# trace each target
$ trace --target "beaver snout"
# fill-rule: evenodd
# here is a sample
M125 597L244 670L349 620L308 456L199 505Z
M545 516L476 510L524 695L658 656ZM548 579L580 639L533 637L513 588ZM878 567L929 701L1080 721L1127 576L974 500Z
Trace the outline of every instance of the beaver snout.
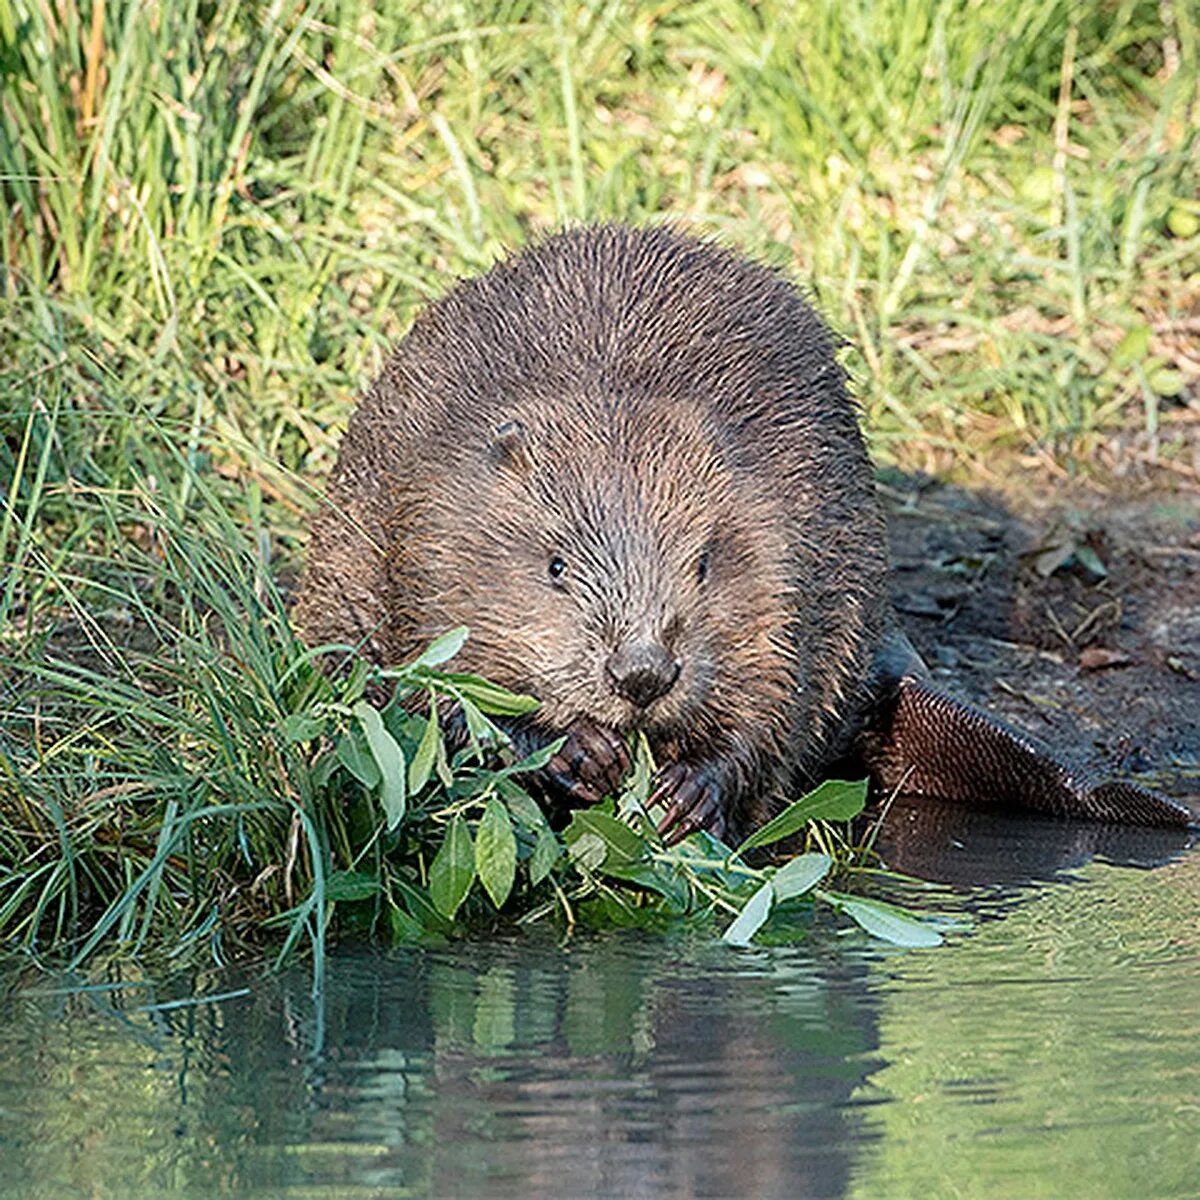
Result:
M633 642L621 646L610 655L606 663L606 672L615 691L638 707L644 709L670 690L678 678L681 670L681 664L665 647L653 642Z

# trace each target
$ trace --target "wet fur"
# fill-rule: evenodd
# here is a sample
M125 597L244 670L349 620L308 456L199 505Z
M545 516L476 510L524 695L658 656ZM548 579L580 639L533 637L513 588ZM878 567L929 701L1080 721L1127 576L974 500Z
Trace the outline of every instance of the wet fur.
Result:
M792 286L770 270L676 232L610 226L564 233L457 287L420 317L352 418L329 489L332 505L319 515L296 615L310 642L358 641L376 662L400 662L445 627L465 622L472 630L461 665L542 699L539 723L549 737L581 717L627 732L640 716L603 678L604 658L622 636L637 629L670 642L683 666L679 683L642 720L659 757L718 764L728 814L741 827L762 818L773 800L814 781L845 748L864 703L871 653L887 621L883 527L855 410L827 330ZM547 578L546 561L557 552L569 563L565 592ZM496 433L514 422L522 431L514 443ZM696 578L705 553L708 577Z
M542 700L533 724L518 730L529 743L553 739L581 721L619 732L643 727L661 764L678 764L716 788L722 827L737 836L832 770L868 766L884 786L905 781L928 746L979 748L977 759L1002 772L1018 750L988 717L936 699L887 602L884 525L856 412L828 329L782 276L714 245L665 228L638 230L612 225L564 232L454 288L420 316L352 417L313 537L295 614L309 643L352 643L382 665L404 661L448 626L471 627L460 666ZM664 645L681 664L676 685L643 711L621 697L604 673L609 654L632 638ZM1112 804L1060 787L1061 764L1042 754L1027 806L1107 817ZM943 783L970 792L970 753L961 754L959 771L926 770L918 779L935 795ZM1165 800L1155 811L1167 823L1187 823ZM546 567L557 556L567 567L556 581Z

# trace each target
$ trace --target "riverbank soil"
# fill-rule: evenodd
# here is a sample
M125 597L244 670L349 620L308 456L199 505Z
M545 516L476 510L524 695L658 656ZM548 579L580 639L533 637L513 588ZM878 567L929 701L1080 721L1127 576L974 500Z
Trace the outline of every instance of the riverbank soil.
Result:
M1069 756L1200 805L1200 491L1178 490L1129 495L1067 490L1051 499L980 492L906 476L881 484L889 516L893 598L903 625L940 686L983 707Z

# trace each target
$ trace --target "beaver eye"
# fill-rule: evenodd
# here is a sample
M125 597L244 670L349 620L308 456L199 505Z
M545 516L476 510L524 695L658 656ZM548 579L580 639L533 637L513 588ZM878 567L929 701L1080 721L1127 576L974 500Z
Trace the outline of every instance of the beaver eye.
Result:
M563 586L567 569L567 562L560 556L556 555L550 559L548 566L548 574L556 586Z
M703 583L707 576L709 568L710 552L706 549L699 557L696 568L697 583Z

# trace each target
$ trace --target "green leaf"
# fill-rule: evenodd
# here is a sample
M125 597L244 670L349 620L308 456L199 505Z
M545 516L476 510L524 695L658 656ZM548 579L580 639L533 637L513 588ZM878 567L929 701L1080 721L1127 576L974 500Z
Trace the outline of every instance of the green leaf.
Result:
M387 916L390 925L391 941L393 945L409 945L420 942L428 936L428 930L415 918L396 905L388 905Z
M408 711L400 697L400 691L398 688L396 694L380 711L385 727L402 746L418 741L426 722L425 716Z
M430 867L429 890L431 898L438 911L446 917L452 918L470 889L476 873L475 854L469 828L461 815L455 815L451 821L444 840Z
M747 945L769 917L774 899L773 884L769 881L755 891L747 901L739 914L723 934L723 940L732 945L741 946Z
M1126 332L1114 350L1112 356L1113 364L1118 367L1126 367L1143 360L1148 354L1152 330L1149 325L1143 323L1133 327Z
M365 787L372 790L378 786L380 781L380 773L364 733L358 724L347 729L338 740L336 751L337 759L347 771Z
M690 893L686 880L675 870L665 864L654 862L641 862L626 866L614 866L607 863L604 869L606 875L611 878L634 883L663 897L679 912L686 911L690 898Z
M651 792L655 768L653 757L645 733L639 731L633 745L633 767L625 781L618 799L618 812L623 818L628 818L630 814L644 811Z
M1157 395L1167 398L1175 398L1183 392L1185 382L1183 374L1176 369L1164 367L1154 371L1149 375L1148 382L1149 386Z
M454 774L447 757L446 749L444 740L439 737L435 744L435 768L439 781L444 789L448 790L454 785Z
M380 889L380 883L377 877L363 872L339 871L331 874L326 881L325 890L327 899L335 901L357 901L372 898Z
M943 939L938 931L898 907L880 901L823 891L820 896L852 919L871 935L899 946L911 948L924 948L940 945Z
M451 924L436 906L429 891L425 889L408 883L394 875L390 881L391 890L415 920L431 933L447 933L452 928ZM473 865L473 848L469 848L468 854Z
M581 867L588 870L596 870L603 866L607 855L607 848L603 839L593 832L580 831L575 838L567 842L568 850L573 860Z
M1108 574L1106 566L1093 548L1085 544L1081 544L1075 547L1074 559L1085 571L1097 578L1105 578Z
M431 696L430 703L430 714L418 747L409 764L408 775L408 790L413 796L422 789L428 780L435 764L440 736L438 714L436 700Z
M487 802L477 830L474 856L476 873L496 908L501 908L511 892L515 876L517 847L508 811L503 801L498 796L492 796Z
M450 630L434 639L418 658L413 662L412 667L432 668L444 663L459 653L468 636L468 627L460 626Z
M761 879L761 871L749 876L743 868L731 870L727 866L741 866L733 863L733 850L701 829L666 852L670 861L678 863L689 874L706 879L733 893L744 892L748 895L750 885Z
M503 769L503 774L507 775L527 773L542 769L559 750L566 741L565 736L558 738L512 765Z
M386 818L386 826L389 832L398 827L405 814L406 802L405 784L406 774L404 755L398 743L385 727L380 712L366 701L358 701L353 707L352 712L361 725L380 775L379 796Z
M547 824L540 829L529 863L530 884L535 887L547 877L562 854L562 847L558 838Z
M473 749L477 756L482 756L483 747L492 744L495 738L493 727L469 698L459 696L460 709L465 720Z
M517 785L511 781L505 779L503 796L512 817L520 826L535 833L548 825L545 815L535 801Z
M1200 210L1195 206L1189 206L1186 201L1181 201L1174 204L1167 213L1166 222L1168 228L1173 236L1184 239L1194 237L1200 230Z
M576 842L586 834L600 839L605 849L604 865L627 866L640 861L645 857L647 846L641 837L618 818L599 812L584 810L575 813L563 836L569 847L573 847Z
M489 773L496 779L510 779L515 776L530 773L544 767L565 742L565 737L561 737L517 762Z
M790 804L784 811L763 826L740 845L735 853L739 855L750 849L776 842L793 834L811 820L848 820L860 813L865 805L868 785L866 781L850 782L828 779L807 795Z
M282 722L282 730L287 744L299 744L313 740L321 734L325 727L325 721L306 713L291 713Z
M832 867L832 860L828 855L821 853L810 853L797 856L786 863L770 878L776 902L782 902L804 894L810 890L826 876Z
M1058 185L1055 173L1052 167L1044 166L1034 168L1025 172L1019 186L1020 194L1034 205L1049 206L1055 197Z
M473 675L465 674L452 674L444 677L446 681L460 695L468 698L483 712L493 715L519 715L535 711L541 704L535 697L516 693Z
M316 756L310 769L310 779L313 786L318 789L325 788L339 764L338 756L335 751L326 750Z
M809 820L841 821L850 820L859 814L865 806L868 790L868 781L864 779L855 781L827 780L802 800L809 805Z

